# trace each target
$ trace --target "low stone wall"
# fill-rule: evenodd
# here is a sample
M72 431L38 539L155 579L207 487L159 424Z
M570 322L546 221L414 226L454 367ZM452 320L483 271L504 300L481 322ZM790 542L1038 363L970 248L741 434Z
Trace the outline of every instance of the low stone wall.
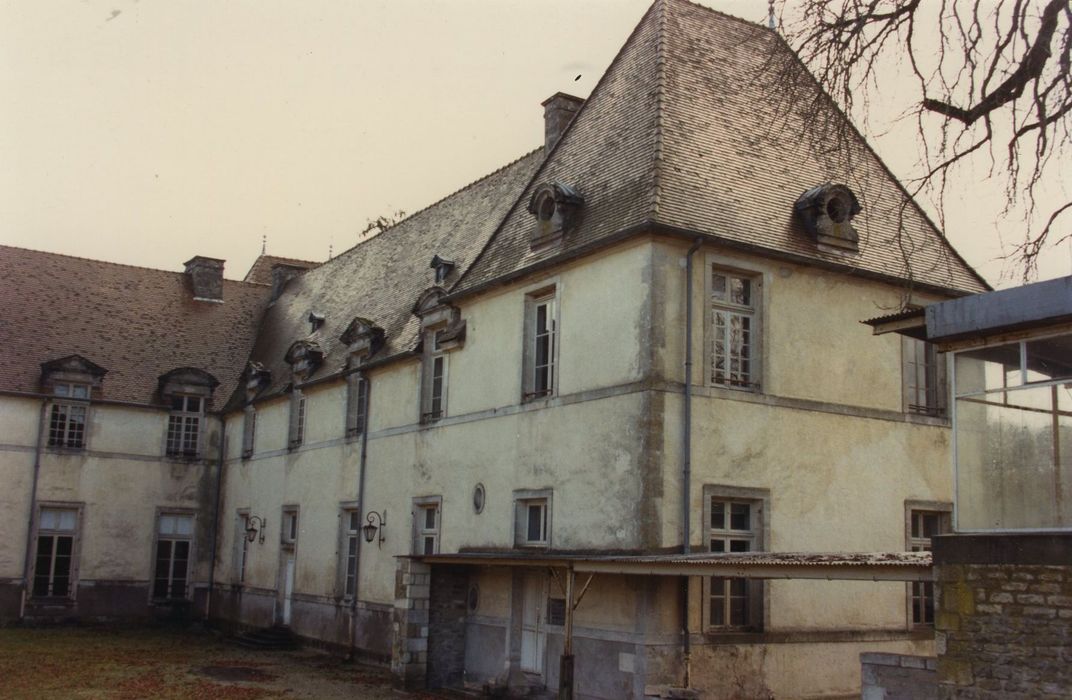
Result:
M862 653L860 657L861 665L861 700L930 700L938 697L937 680L937 660L933 657L878 653Z
M938 654L939 698L1004 698L1008 697L1067 698L1072 694L1072 535L958 535L935 538L934 554L936 585L936 638Z

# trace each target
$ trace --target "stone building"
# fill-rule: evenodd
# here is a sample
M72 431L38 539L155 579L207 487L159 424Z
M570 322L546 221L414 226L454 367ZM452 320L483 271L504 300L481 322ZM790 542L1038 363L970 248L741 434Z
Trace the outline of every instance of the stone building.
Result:
M0 617L144 617L186 609L236 627L286 626L303 639L392 665L402 683L473 687L555 687L571 669L581 697L645 697L685 684L706 696L835 696L858 692L860 651L932 652L933 598L922 557L859 554L923 549L946 522L953 492L944 368L926 343L890 336L874 340L861 319L987 289L861 139L832 166L807 148L808 115L780 114L761 77L766 58L789 49L773 31L679 0L659 0L649 9L587 100L559 93L545 101L545 144L320 266L293 261L259 261L244 282L222 281L222 261L194 257L185 276L6 248L1 256L0 471L6 539L0 549ZM806 581L825 560L844 581Z

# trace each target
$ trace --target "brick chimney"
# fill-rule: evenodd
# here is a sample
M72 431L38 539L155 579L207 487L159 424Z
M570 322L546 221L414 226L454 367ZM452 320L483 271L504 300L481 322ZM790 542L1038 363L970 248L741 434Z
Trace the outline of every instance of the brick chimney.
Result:
M223 302L223 278L224 260L200 256L196 256L185 262L185 274L189 277L194 298L198 300Z
M573 117L583 104L584 100L580 98L560 92L557 92L541 104L545 110L545 149L548 153L566 129Z

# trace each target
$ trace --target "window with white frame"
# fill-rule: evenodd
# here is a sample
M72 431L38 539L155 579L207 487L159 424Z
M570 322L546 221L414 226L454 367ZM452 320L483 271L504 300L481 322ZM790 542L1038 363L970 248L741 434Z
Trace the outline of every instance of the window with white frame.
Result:
M189 514L169 513L161 513L157 518L156 549L152 595L154 599L186 599L190 593L188 584L194 528L194 516Z
M75 591L76 539L78 527L78 510L74 508L50 507L40 507L38 515L38 526L36 538L32 596L36 598L50 598L73 597Z
M558 317L556 288L552 287L526 297L525 318L525 332L523 398L527 400L554 395L557 388L557 339Z
M515 545L523 547L549 547L551 540L551 490L543 489L536 491L523 491L515 492Z
M288 506L283 508L282 514L281 541L283 544L292 546L297 542L299 531L299 509L295 506Z
M354 373L347 376L347 400L346 423L346 434L351 437L362 434L366 428L368 404L368 380L360 374Z
M740 553L764 550L764 513L769 497L765 490L730 487L707 486L704 490L704 516L706 547L712 553ZM763 581L743 578L711 577L705 581L706 628L713 631L759 631L763 625Z
M238 583L244 583L246 579L246 573L248 560L250 540L248 536L248 531L250 519L250 514L240 510L237 517L236 528L235 567L235 572Z
M361 532L360 512L355 508L343 508L342 515L343 540L342 545L342 567L343 593L345 598L352 599L356 590L357 562Z
M422 369L422 384L421 423L427 423L434 422L445 416L447 389L448 356L444 350L438 346L438 330L427 330L426 334L424 359Z
M906 545L908 551L931 551L932 537L950 532L951 504L916 502L906 502ZM911 621L913 625L934 625L934 587L931 581L913 581L908 584L908 592Z
M292 392L290 402L290 417L289 422L288 445L289 449L294 449L302 445L304 441L306 420L307 404L307 398L301 390L295 388Z
M707 383L718 386L747 389L757 389L759 384L759 297L760 279L758 275L727 270L712 265L709 281L710 302L707 329Z
M63 382L52 385L54 398L51 403L48 445L54 447L81 449L85 446L86 429L90 391L89 384Z
M442 497L435 496L414 499L414 553L420 555L431 555L439 552L441 507Z
M914 338L902 336L902 347L904 410L910 413L938 416L945 416L948 406L945 356L938 353L934 344Z
M196 458L200 453L200 438L204 415L205 402L203 398L199 396L178 394L170 396L170 412L168 422L166 445L166 455L177 457Z

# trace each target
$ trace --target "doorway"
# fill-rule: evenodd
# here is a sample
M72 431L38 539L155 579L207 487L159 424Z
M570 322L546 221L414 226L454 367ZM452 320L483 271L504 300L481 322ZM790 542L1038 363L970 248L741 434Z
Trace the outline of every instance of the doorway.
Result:
M546 574L529 573L524 576L522 589L521 652L521 668L524 672L542 675L544 670L544 661L546 646L546 621L544 617L544 608L547 597L547 587L548 579Z

